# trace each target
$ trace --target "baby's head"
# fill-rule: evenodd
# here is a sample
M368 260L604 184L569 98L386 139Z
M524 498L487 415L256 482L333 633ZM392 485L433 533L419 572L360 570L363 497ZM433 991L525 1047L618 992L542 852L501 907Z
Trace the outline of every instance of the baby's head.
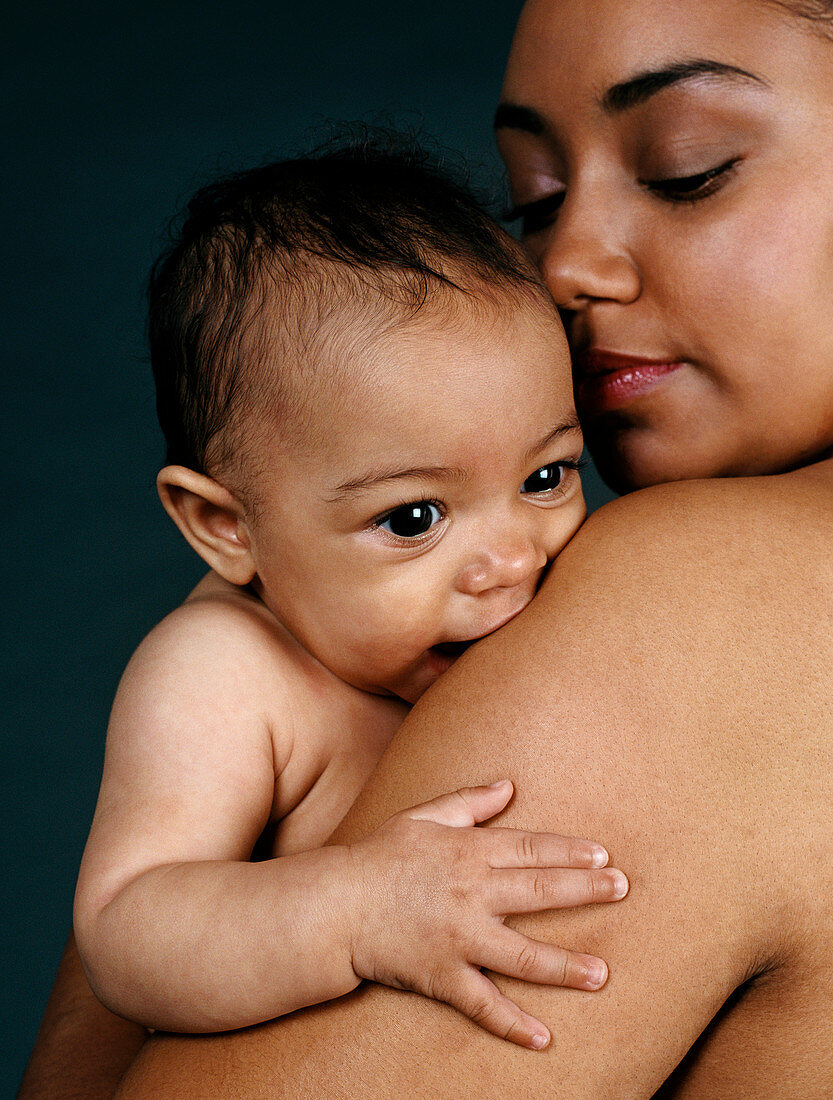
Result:
M468 193L412 149L391 151L364 144L258 168L205 188L192 200L181 235L156 267L151 282L150 343L168 463L158 476L162 502L189 542L215 571L234 585L248 585L309 653L341 678L363 689L414 700L450 665L465 644L502 626L531 601L546 565L569 540L586 515L577 468L583 442L574 411L568 351L558 315L529 260Z

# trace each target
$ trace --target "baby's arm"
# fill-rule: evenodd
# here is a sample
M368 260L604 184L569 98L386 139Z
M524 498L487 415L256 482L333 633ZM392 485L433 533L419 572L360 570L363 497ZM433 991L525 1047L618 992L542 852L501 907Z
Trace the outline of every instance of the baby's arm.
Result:
M267 625L233 606L202 601L185 605L157 627L134 655L117 693L110 724L99 801L80 872L75 907L76 936L86 972L97 995L112 1010L150 1026L183 1031L216 1030L246 1025L337 994L357 984L331 915L342 900L336 892L347 850L339 847L250 864L252 847L270 820L279 776L291 753L293 702L290 690L281 706L286 673L277 660ZM286 736L272 738L269 722L276 718L286 725Z
M155 630L130 663L114 705L99 803L81 870L76 903L76 934L91 984L107 1006L150 1026L179 1031L210 1031L245 1026L347 993L365 977L408 987L451 1002L490 1029L529 1045L546 1030L506 1000L477 968L481 966L539 981L596 988L588 967L598 960L533 943L502 925L504 914L615 898L613 871L592 869L595 845L511 831L462 829L501 810L512 788L476 789L398 815L365 840L351 846L337 845L257 863L247 862L253 845L269 820L277 781L287 758L275 760L275 749L291 753L291 699L284 706L288 737L273 737L266 722L275 709L274 662L263 660L257 622L241 628L232 612L186 606ZM552 865L568 865L585 870L561 871ZM272 677L268 701L262 686Z
M394 987L413 990L454 1006L491 1033L526 1047L542 1049L551 1039L548 1029L501 993L480 968L532 982L595 991L608 979L604 961L530 938L504 926L505 916L617 900L627 895L628 883L621 871L604 867L608 857L604 848L583 840L513 829L471 827L501 811L512 797L513 783L504 780L486 787L463 788L395 815L351 850L370 868L368 899L384 898L385 906L369 904L354 939L353 965L357 974Z

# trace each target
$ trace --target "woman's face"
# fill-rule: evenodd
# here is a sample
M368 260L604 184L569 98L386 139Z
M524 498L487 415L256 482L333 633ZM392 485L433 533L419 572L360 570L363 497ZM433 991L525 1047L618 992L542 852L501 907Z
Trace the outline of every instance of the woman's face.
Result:
M495 126L524 235L563 314L575 358L576 399L589 444L604 478L621 491L668 480L777 472L833 454L833 44L816 25L762 0L530 0L521 16Z

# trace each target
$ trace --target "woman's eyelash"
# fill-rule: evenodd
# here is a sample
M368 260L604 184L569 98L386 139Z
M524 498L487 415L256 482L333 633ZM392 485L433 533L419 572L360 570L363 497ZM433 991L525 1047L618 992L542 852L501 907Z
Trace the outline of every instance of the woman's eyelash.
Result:
M733 158L722 164L695 175L655 180L639 180L640 184L665 201L674 202L695 202L706 198L720 189L741 158ZM501 220L507 223L521 221L521 235L528 236L547 228L556 216L565 199L566 190L562 190L525 203L514 205L503 213Z
M521 232L525 237L546 227L557 213L563 203L566 191L558 191L530 202L515 205L504 212L500 219L506 223L521 221Z
M707 171L689 176L652 180L640 180L641 184L662 199L671 202L696 202L709 196L721 188L725 182L728 175L738 163L740 158L733 158Z

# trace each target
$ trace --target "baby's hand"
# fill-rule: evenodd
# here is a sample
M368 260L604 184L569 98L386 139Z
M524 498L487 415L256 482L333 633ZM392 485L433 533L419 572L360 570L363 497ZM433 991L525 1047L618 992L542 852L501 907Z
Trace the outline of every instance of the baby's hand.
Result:
M505 997L480 968L533 982L589 990L599 989L608 977L604 961L531 939L503 924L506 915L618 900L627 894L628 881L620 871L605 866L609 857L603 847L583 840L503 828L476 829L472 827L502 811L513 793L512 783L508 781L488 787L466 788L397 814L351 850L358 866L365 905L353 943L352 962L356 976L412 991L449 1003L491 1033L531 1049L543 1049L552 1037L546 1027Z

